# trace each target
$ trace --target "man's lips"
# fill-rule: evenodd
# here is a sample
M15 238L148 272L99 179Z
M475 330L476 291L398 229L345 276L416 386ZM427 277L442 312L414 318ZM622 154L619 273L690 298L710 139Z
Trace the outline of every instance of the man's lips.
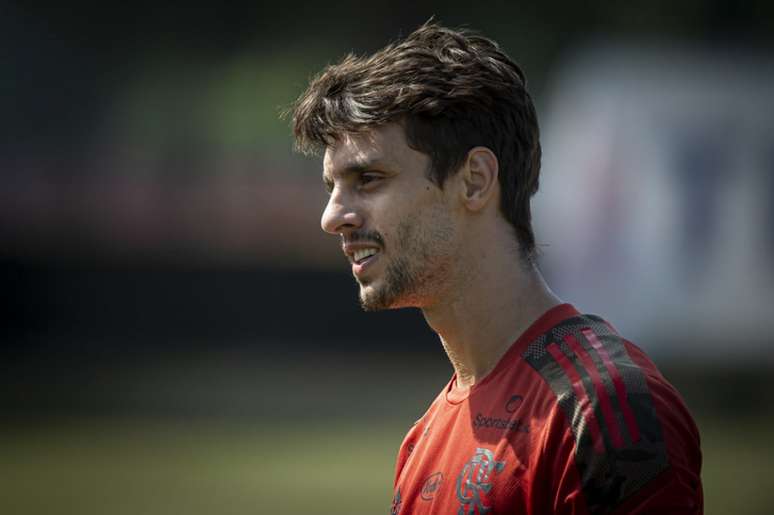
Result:
M380 252L376 252L375 254L371 254L361 259L352 261L352 271L354 275L358 276L365 272L369 268L378 260L380 256Z
M344 243L341 248L351 263L353 275L358 276L365 272L369 268L378 260L382 251L380 246L371 242L360 241L356 243Z
M379 246L372 243L359 243L343 244L342 249L344 253L353 265L361 264L371 259L382 251Z

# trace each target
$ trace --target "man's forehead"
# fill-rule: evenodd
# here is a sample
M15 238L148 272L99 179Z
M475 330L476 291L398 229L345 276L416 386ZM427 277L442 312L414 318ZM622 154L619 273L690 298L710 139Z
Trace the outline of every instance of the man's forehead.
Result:
M327 147L324 157L324 169L326 173L333 173L350 168L359 168L380 165L389 166L394 164L400 160L407 149L402 128L396 124L389 124L384 126L359 132L342 134L334 143Z

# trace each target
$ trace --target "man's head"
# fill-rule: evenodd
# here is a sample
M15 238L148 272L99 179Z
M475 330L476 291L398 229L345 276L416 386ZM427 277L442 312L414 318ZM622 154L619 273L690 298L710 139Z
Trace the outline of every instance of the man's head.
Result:
M385 167L363 167L356 163L374 156L390 160L384 148L400 153L405 160L392 159L391 167L420 167L424 180L412 185L422 191L400 193L403 198L411 197L411 218L396 219L395 246L412 247L432 260L431 248L452 253L454 225L437 203L449 201L443 190L449 178L456 176L475 150L485 149L492 158L498 191L499 213L513 228L513 236L524 260L531 259L535 244L531 226L530 197L537 191L541 152L535 108L526 90L523 72L490 40L465 31L454 31L429 22L405 38L367 57L349 56L319 73L294 106L293 123L297 146L303 153L325 153L325 178L333 194L323 217L323 228L342 235L345 244L367 240L391 250L369 224L359 227L344 215L345 202L354 202L357 185L343 182L346 177L370 178L370 172L343 176L344 169L383 172ZM380 301L368 305L366 288L360 290L365 307L388 307L403 303L387 295L388 290L416 290L416 285L428 279L418 267L397 266L405 256L393 256L390 265L394 281L379 288ZM334 179L350 185L350 191L335 189ZM421 239L429 235L442 240L418 245ZM357 277L363 287L366 277ZM435 267L444 267L439 259Z
M537 119L532 99L525 88L525 76L519 67L491 40L467 32L448 29L429 22L405 38L367 57L346 56L341 62L328 67L314 79L294 107L293 126L298 148L304 153L319 153L346 134L393 122L403 125L408 145L430 157L429 177L440 187L464 160L469 150L477 146L489 147L498 159L502 214L513 227L524 256L530 256L534 250L534 235L531 227L530 198L537 191L541 152Z

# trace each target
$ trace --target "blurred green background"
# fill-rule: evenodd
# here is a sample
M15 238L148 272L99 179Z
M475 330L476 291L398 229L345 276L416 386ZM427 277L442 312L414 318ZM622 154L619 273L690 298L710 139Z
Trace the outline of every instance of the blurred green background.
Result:
M472 27L497 40L526 71L544 132L545 178L535 217L546 276L559 294L583 310L599 312L648 351L684 396L702 431L706 514L769 514L774 507L772 424L774 420L774 357L768 323L774 313L774 210L774 111L774 9L769 2L498 3L348 2L333 4L234 2L219 7L71 4L55 8L0 2L0 128L0 274L3 278L0 389L0 514L386 513L389 509L395 453L405 433L452 373L436 338L415 310L370 314L359 312L354 285L335 241L318 230L324 200L319 161L294 155L290 130L278 115L301 93L309 77L347 52L366 53L417 27L432 15L447 25ZM565 259L564 241L590 245L574 263ZM584 210L562 194L588 199L591 193L602 214ZM588 237L599 224L611 238Z

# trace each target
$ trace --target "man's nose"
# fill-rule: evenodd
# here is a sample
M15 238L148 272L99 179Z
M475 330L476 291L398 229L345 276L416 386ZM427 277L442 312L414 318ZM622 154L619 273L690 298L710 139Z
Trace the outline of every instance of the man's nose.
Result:
M341 190L334 189L323 212L321 219L321 226L324 231L331 234L341 234L351 230L357 229L362 226L362 217L355 205L348 198Z

